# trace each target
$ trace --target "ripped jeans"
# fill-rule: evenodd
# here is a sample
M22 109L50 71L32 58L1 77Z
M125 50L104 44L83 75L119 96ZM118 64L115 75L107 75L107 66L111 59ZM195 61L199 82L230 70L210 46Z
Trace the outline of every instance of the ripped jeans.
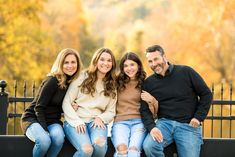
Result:
M92 126L91 128L92 122L88 123L86 123L86 133L84 134L78 134L76 128L72 127L69 123L65 121L64 124L64 131L67 138L76 149L77 150L73 156L74 157L104 157L106 153L107 149L107 125L105 129L98 128L94 129ZM105 141L99 144L96 144L96 140L104 139L103 140ZM87 146L92 146L91 149L85 148Z
M141 119L139 118L135 119L131 119L122 121L114 122L112 127L111 138L111 139L116 151L114 156L117 157L140 157L141 152L142 148L143 142L147 133L145 129ZM118 147L122 145L122 147L124 144L126 148L126 152L124 151L118 151Z

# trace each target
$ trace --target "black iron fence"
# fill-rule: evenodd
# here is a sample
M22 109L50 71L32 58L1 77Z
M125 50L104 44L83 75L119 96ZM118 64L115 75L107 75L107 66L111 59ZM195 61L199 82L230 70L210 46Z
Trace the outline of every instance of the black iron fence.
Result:
M223 84L218 87L218 85L215 87L214 83L211 88L214 98L209 113L206 119L203 123L202 128L203 126L203 136L207 138L235 138L235 100L233 100L233 87L231 82L225 89ZM21 89L20 89L23 94L22 96L17 96L18 90L19 90L17 81L15 81L13 88L13 96L9 96L9 94L5 91L7 84L3 79L0 82L0 135L12 134L14 135L18 134L22 134L20 127L20 118L22 114L27 106L33 99L35 95L36 87L34 82L31 87L29 87L32 91L27 91L28 85L25 80ZM29 97L27 93L31 93ZM216 90L217 87L220 89Z

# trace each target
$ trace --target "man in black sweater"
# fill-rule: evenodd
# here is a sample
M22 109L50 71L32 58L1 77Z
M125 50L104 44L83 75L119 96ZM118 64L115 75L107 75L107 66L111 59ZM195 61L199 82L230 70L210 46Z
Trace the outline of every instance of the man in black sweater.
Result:
M177 146L178 157L199 157L201 144L202 144L201 123L206 117L210 107L212 99L212 94L210 90L199 74L191 68L187 66L177 65L170 64L167 60L162 47L158 45L150 46L146 51L146 55L149 65L154 72L154 73L145 80L142 89L150 93L159 103L158 120L153 119L153 117L148 105L145 101L141 101L140 113L144 124L149 133L146 138L143 145L145 153L148 157L164 157L163 149L174 141Z

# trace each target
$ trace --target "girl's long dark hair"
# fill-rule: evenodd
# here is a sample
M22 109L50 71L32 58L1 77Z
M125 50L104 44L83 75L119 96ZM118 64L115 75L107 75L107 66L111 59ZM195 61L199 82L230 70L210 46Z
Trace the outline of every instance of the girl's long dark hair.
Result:
M116 81L117 83L118 91L124 90L125 88L125 84L126 84L130 81L130 77L125 74L124 69L124 62L127 60L131 60L137 63L138 65L138 70L136 74L136 79L138 82L137 86L135 87L140 89L141 88L141 84L142 84L146 77L146 72L144 71L142 63L138 56L134 53L132 52L128 52L121 58L119 66L120 70L120 71L117 77L117 81Z

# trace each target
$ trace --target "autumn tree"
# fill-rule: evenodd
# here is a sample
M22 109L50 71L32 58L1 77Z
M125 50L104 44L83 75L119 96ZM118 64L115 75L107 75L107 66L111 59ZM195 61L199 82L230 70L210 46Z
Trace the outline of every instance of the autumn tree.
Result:
M45 30L41 29L40 25L40 21L38 16L38 12L42 10L42 5L43 1L39 0L30 0L26 3L22 0L17 1L9 0L2 0L0 6L0 44L1 62L0 79L7 79L7 81L16 80L40 80L45 73L42 72L45 67L47 70L50 65L46 64L50 55L50 49L49 45L53 46L53 43L48 36Z

